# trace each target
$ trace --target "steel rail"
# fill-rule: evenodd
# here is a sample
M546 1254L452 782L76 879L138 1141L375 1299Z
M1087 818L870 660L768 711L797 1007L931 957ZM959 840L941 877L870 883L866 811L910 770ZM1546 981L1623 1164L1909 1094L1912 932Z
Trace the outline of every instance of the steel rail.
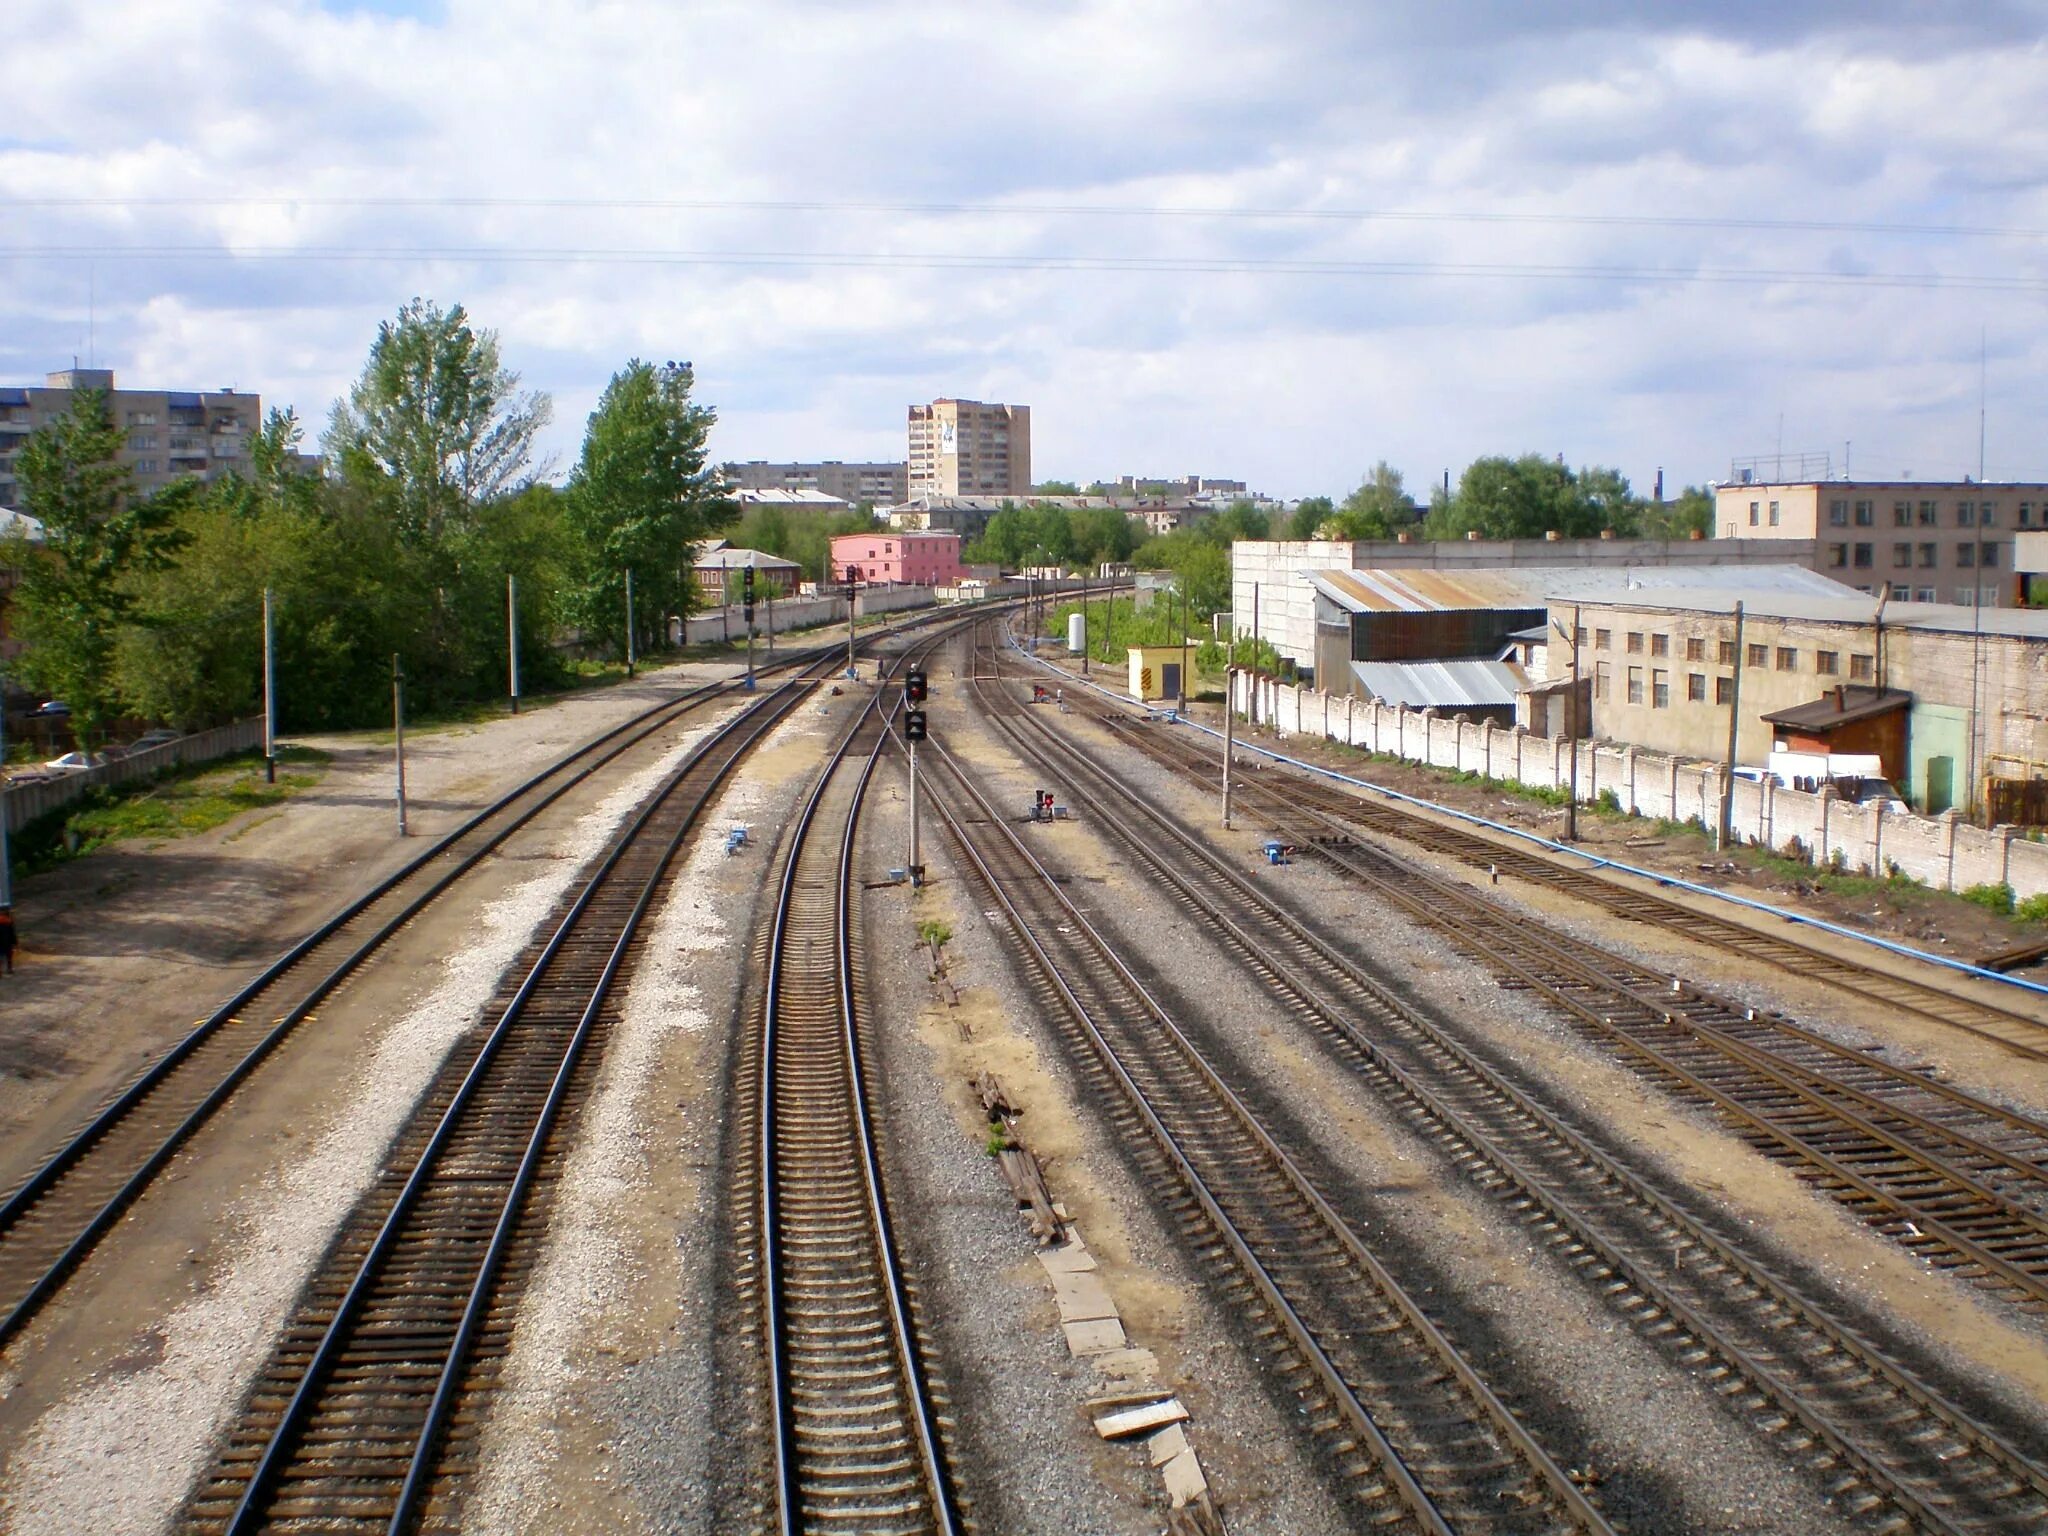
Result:
M1782 1157L1800 1160L1840 1187L1839 1199L1880 1230L1889 1225L1907 1246L1950 1253L2032 1307L2048 1303L2048 1219L1924 1146L1918 1146L1814 1089L1812 1068L1788 1072L1780 1060L1730 1040L1697 1012L1729 1007L1698 989L1667 995L1642 993L1582 957L1597 954L1605 965L1633 972L1641 969L1579 940L1549 940L1531 932L1527 914L1511 914L1486 897L1367 849L1304 839L1304 847L1377 890L1427 926L1442 929L1498 973L1541 993L1568 1016L1644 1063L1653 1074L1720 1110ZM1688 1040L1713 1051L1773 1091L1788 1092L1873 1148L1887 1149L1909 1166L1885 1178L1867 1176L1849 1165L1847 1152L1824 1147L1820 1136L1779 1121L1685 1066L1617 1015L1630 1009L1657 1028L1682 1028ZM1271 785L1252 783L1239 792L1243 803L1280 831L1296 830L1304 820L1337 826L1333 819L1299 805ZM1980 1138L1923 1118L1934 1138L2041 1188L2040 1171ZM2040 1125L1947 1087L1946 1099L2040 1135ZM1986 1206L1997 1213L2005 1229L1984 1239L1958 1227L1958 1219L1982 1222ZM1935 1088L1893 1067L1856 1057L1860 1070L1891 1074L1917 1091ZM1177 755L1139 735L1134 743L1178 768ZM1981 1203L1975 1212L1944 1211L1958 1193ZM1612 999L1607 1010L1574 993L1573 988ZM1943 1187L1922 1188L1915 1170L1934 1173ZM2017 1262L1987 1244L1994 1241L2032 1258Z
M1293 767L1307 776L1306 789L1323 789L1323 780L1374 793L1377 802L1344 793L1345 815L1412 843L1430 838L1463 862L1479 867L1496 865L1603 906L1619 915L1678 932L1696 941L1737 947L1772 965L1875 1002L1902 1008L2036 1059L2048 1060L2048 1020L1986 999L1966 997L1904 975L1856 963L1797 940L1767 934L1711 913L1699 912L1601 875L1605 868L1871 946L1919 965L1947 968L2008 990L2048 996L2048 984L2029 982L1917 950L1751 898L1594 855L1529 832L1312 764L1240 737L1238 751ZM1099 700L1120 724L1135 718L1131 702L1024 651L1010 635L1008 650L1076 688L1076 698ZM2020 1038L1969 1022L1970 1013L2020 1032ZM1429 818L1427 811L1481 830L1462 832ZM1220 740L1220 731L1190 720L1180 720L1192 730ZM1587 869L1564 868L1551 855L1587 862ZM1518 849L1496 838L1532 844L1537 851Z
M1121 987L1134 997L1176 1055L1194 1074L1215 1105L1220 1106L1417 1339L1423 1343L1500 1440L1579 1528L1600 1533L1611 1529L1604 1518L1334 1210L1290 1156L1275 1141L1105 938L1066 896L1047 869L1005 822L941 741L933 754L1015 857ZM1175 1135L1164 1122L1015 902L1007 882L989 864L946 797L932 796L954 840L1011 920L1012 927L1060 995L1097 1054L1270 1310L1279 1319L1309 1368L1372 1450L1375 1460L1417 1522L1431 1532L1452 1530L1418 1475L1401 1457L1243 1235Z
M1091 823L1108 829L1131 854L1152 868L1209 927L1226 936L1244 966L1296 1000L1345 1061L1385 1096L1420 1111L1448 1145L1447 1156L1460 1175L1480 1183L1472 1163L1482 1161L1492 1176L1491 1196L1506 1203L1524 1202L1602 1266L1593 1276L1605 1303L1629 1314L1638 1328L1675 1318L1688 1336L1653 1340L1685 1359L1695 1341L1737 1371L1885 1497L1933 1531L1966 1530L1888 1466L1883 1452L1860 1443L1856 1425L1842 1427L1788 1378L1794 1340L1777 1321L1747 1347L1652 1275L1646 1258L1630 1259L1619 1246L1627 1241L1588 1199L1583 1210L1557 1188L1559 1172L1581 1175L1601 1195L1639 1209L1667 1250L1684 1245L1693 1256L1677 1270L1700 1272L1702 1258L1736 1278L1732 1289L1749 1291L1815 1337L1814 1353L1839 1352L1883 1382L1954 1441L1930 1447L1922 1434L1893 1431L1891 1438L1951 1482L1964 1470L1955 1443L1981 1458L1981 1470L2030 1491L2037 1503L2026 1519L2048 1514L2048 1470L1914 1375L1757 1259L1741 1253L1640 1177L1556 1118L1306 927L1217 853L1086 752L1022 708L984 712L1021 754L1049 770L1080 774L1089 792ZM1381 1027L1407 1036L1453 1091L1486 1095L1478 1109L1511 1130L1521 1121L1534 1155L1564 1161L1547 1178L1402 1064L1351 1015L1362 998ZM1169 846L1267 930L1256 936L1160 851ZM1651 1311L1647 1320L1605 1281L1618 1274ZM1277 955L1284 946L1321 974L1312 981ZM1145 824L1141 832L1113 808L1126 804Z
M763 1010L763 1051L757 1087L761 1109L757 1151L763 1165L761 1203L763 1294L768 1306L770 1396L774 1406L778 1524L783 1536L799 1536L805 1506L788 1320L783 1303L783 1230L776 1074L792 921L797 907L796 878L808 838L834 778L852 752L859 730L873 720L878 726L848 803L833 883L839 1048L844 1052L846 1108L852 1120L867 1222L888 1308L891 1345L903 1382L903 1398L930 1505L931 1529L943 1536L957 1536L963 1529L945 1460L883 1188L858 1034L850 901L856 831L867 789L886 743L879 696L823 768L796 822L779 889L770 942Z
M395 1536L405 1531L428 1479L433 1436L442 1428L463 1366L452 1351L467 1349L490 1297L492 1279L560 1104L561 1098L629 946L679 850L709 799L749 746L775 727L810 690L792 681L762 698L692 751L661 792L644 805L591 872L482 1045L394 1200L298 1379L224 1528L232 1536L249 1536L268 1522L267 1504L298 1444L319 1396L333 1376L373 1288L405 1235L409 1220L496 1062L556 960L579 931L584 914L644 830L695 769L729 747L733 749L682 815L636 898L562 1055L486 1247L478 1276L462 1309L387 1528Z
M242 1022L249 1006L350 925L522 800L561 778L453 863L340 959L239 1056L225 1065L211 1087L169 1127L125 1177L114 1172L115 1186L65 1238L0 1316L0 1346L20 1331L193 1134L217 1113L243 1082L366 960L521 828L599 770L700 704L738 691L735 679L699 685L644 711L578 746L485 806L303 937L182 1038L59 1147L0 1203L0 1254L17 1228L122 1125L151 1100L195 1054ZM813 666L840 654L836 647L806 647L757 670L770 674ZM932 621L921 614L907 629Z

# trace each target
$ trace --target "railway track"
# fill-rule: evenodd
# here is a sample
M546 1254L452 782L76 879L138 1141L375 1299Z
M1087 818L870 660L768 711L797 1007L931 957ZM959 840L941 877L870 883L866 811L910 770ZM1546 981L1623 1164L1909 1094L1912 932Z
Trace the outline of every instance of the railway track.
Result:
M2002 1006L1988 998L1968 996L1886 970L1857 964L1823 948L1763 932L1523 849L1413 812L1392 801L1376 801L1282 768L1291 796L1304 807L1364 829L1583 900L1616 915L1828 985L1871 1006L1913 1014L2037 1060L2048 1061L2048 1013L2037 1006ZM1147 726L1127 713L1098 708L1093 699L1081 697L1076 702L1135 739L1146 734ZM1220 769L1214 753L1190 757L1185 768L1220 791Z
M774 1463L773 1508L764 1524L780 1533L841 1531L866 1536L954 1536L971 1528L953 1477L945 1436L946 1394L925 1354L913 1288L897 1254L870 1101L866 1009L855 908L854 841L865 793L886 739L878 700L823 770L790 835L778 889L757 1028L745 1054L742 1116L755 1127L738 1183L756 1216L749 1267L756 1276Z
M1377 1529L1430 1533L1610 1531L1605 1518L1366 1247L1084 915L1073 904L937 740L930 744L932 802L969 878L992 911L1001 911L1028 966L1030 983L1075 1051L1076 1065L1105 1103L1122 1138L1185 1231L1194 1256L1253 1318L1278 1380L1297 1400L1305 1423L1363 1515Z
M1330 1052L1440 1148L1446 1173L1471 1180L1511 1210L1655 1347L1684 1368L1704 1375L1747 1421L1795 1458L1822 1467L1831 1493L1859 1515L1908 1519L1917 1529L1940 1532L2032 1530L2048 1519L2048 1472L2016 1444L2040 1426L1994 1425L1990 1405L1960 1405L1875 1338L1871 1321L1804 1293L1752 1252L1742 1232L1707 1218L1552 1113L1235 871L1223 858L997 686L983 691L986 715L1021 756L1072 787L1088 806L1089 824L1108 833L1138 867L1147 868L1261 985L1290 1006Z
M510 836L609 764L706 704L732 696L732 684L716 683L690 689L570 752L484 808L316 929L246 984L42 1161L0 1204L0 1345L18 1333L187 1140L371 956L460 882ZM781 664L787 668L814 662L827 653L806 651Z
M183 1529L208 1536L264 1530L387 1531L455 1526L463 1477L473 1468L477 1393L487 1390L510 1333L512 1295L537 1254L532 1200L545 1194L558 1128L580 1105L612 1020L612 990L689 831L745 752L810 695L811 682L791 681L769 693L701 744L616 839L551 927L507 974L478 1027L460 1045L401 1136L379 1180L346 1223L299 1304L214 1465L187 1503Z
M1840 1044L1781 1016L1756 1010L1551 929L1461 883L1435 876L1353 836L1354 827L1305 803L1296 780L1252 775L1236 797L1244 810L1450 941L1509 986L1534 991L1587 1037L1674 1095L1712 1109L1746 1141L1825 1190L1864 1221L1937 1266L1953 1270L2029 1310L2048 1309L2048 1125L1917 1072ZM1154 760L1186 776L1198 767L1166 727L1134 727L1120 733Z

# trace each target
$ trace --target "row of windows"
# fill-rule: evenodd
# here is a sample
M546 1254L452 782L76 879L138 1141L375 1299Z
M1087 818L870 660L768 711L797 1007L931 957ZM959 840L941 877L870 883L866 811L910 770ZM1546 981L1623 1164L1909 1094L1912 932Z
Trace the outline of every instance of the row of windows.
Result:
M1876 524L1876 505L1872 500L1839 498L1829 502L1828 521L1831 526L1854 526L1868 527ZM1939 526L1939 502L1933 499L1913 500L1899 499L1892 503L1893 526ZM1998 503L1990 500L1962 499L1954 504L1955 527L1992 526L1997 523ZM2019 506L2022 524L2028 522L2033 510L2033 502L2021 502ZM1777 521L1777 504L1771 503L1773 524ZM1752 503L1752 526L1756 522Z
M1935 569L1939 563L1939 545L1934 542L1897 541L1892 544L1892 566L1897 569L1914 567L1916 548L1919 568ZM1991 542L1967 542L1954 546L1954 563L1957 569L1994 568L2000 564L2000 544ZM1874 565L1874 545L1866 541L1853 544L1833 543L1828 545L1827 563L1830 568L1847 568L1868 569Z
M1647 669L1647 693L1644 667L1632 665L1626 669L1626 703L1662 709L1670 707L1670 673L1665 669ZM1868 682L1874 677L1874 654L1853 653L1849 659L1849 679ZM1607 662L1596 663L1593 691L1596 702L1609 702L1611 692L1611 668ZM1687 702L1704 703L1707 697L1707 674L1689 671L1685 678ZM1714 677L1714 702L1718 705L1730 704L1734 693L1734 679L1726 674ZM1835 651L1821 651L1816 654L1816 671L1824 675L1839 675L1840 655ZM1799 661L1795 648L1778 648L1778 670L1795 670ZM1748 646L1751 666L1763 666L1768 648L1761 645Z

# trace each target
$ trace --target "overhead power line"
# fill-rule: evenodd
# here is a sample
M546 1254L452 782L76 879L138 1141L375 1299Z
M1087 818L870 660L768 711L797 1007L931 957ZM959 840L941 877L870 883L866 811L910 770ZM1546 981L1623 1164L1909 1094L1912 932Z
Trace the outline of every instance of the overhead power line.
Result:
M0 209L263 208L782 213L876 213L939 217L1106 217L1192 221L1276 221L1620 227L1855 234L1921 238L2048 239L2048 228L1882 220L1779 218L1747 216L1582 213L1556 210L1253 207L1112 203L1010 203L930 201L637 198L568 196L364 195L172 195L152 196L0 196Z
M761 269L838 268L1133 273L1187 273L1338 277L1522 279L1646 283L1768 285L2048 293L2048 275L1888 271L1854 272L1815 268L1755 268L1576 263L1478 263L1432 260L1336 260L1188 255L1148 256L1075 253L1015 254L710 250L618 247L510 247L52 244L0 246L0 260L253 261L365 263L446 262L486 265L724 266Z

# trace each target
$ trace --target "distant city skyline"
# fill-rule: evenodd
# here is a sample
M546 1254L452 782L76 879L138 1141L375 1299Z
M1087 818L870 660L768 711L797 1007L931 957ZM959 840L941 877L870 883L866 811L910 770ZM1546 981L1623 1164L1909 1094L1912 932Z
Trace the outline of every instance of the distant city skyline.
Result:
M0 382L30 384L78 359L142 381L238 388L296 408L315 439L383 321L415 294L464 306L557 411L543 445L565 474L605 379L631 357L689 357L718 424L714 459L898 458L906 406L947 396L1033 404L1033 477L1083 481L1133 465L1216 464L1275 495L1342 494L1383 458L1420 494L1480 454L1534 452L1620 468L1642 492L1725 477L1734 458L1825 451L1863 476L1950 479L1978 472L1980 384L1990 477L2048 478L2047 143L2039 111L2045 8L2032 0L1937 12L1905 2L1649 7L1599 0L1553 11L1484 0L1191 14L1166 27L1093 0L1058 9L992 2L968 29L896 0L840 10L781 0L715 14L433 0L270 0L168 11L133 0L23 0L0 71L10 125L1 138ZM757 66L772 50L780 89L765 111Z

